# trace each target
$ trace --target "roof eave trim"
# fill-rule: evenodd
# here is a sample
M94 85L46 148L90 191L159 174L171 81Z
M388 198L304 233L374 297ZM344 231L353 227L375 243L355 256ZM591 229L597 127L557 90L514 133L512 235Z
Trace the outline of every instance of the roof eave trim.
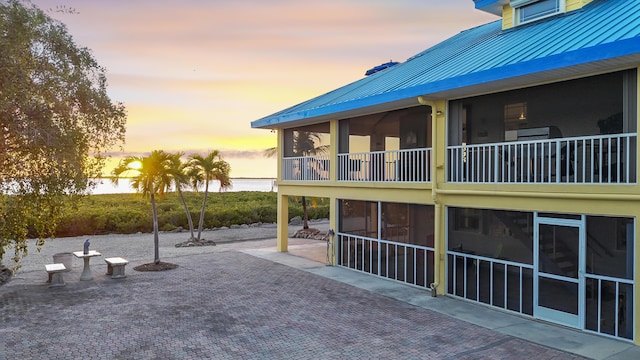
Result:
M276 128L283 124L295 121L326 117L362 108L369 107L406 100L412 97L427 96L438 93L468 87L549 71L608 60L636 54L640 54L640 36L628 39L622 40L527 61L454 77L424 84L336 104L294 113L278 115L257 120L251 123L252 128Z

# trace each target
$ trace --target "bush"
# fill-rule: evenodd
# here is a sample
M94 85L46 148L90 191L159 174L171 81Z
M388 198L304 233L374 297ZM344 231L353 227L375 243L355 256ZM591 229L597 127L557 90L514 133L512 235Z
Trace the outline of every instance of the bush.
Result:
M152 214L150 201L137 194L107 194L103 195L91 195L83 199L77 208L69 211L57 228L56 236L61 237L115 233L124 234L143 232L147 233L153 230ZM225 193L209 193L208 195L203 227L210 228L239 224L264 223L274 223L277 219L277 194L269 192L227 192ZM170 231L178 227L188 228L188 223L184 208L177 193L168 193L165 198L157 200L159 230ZM184 192L185 200L191 213L195 228L197 229L203 197L203 193ZM313 207L311 199L307 198L309 204L307 208L310 219L329 218L329 205L322 201L317 201ZM302 207L299 198L292 198L289 208L290 217L302 216Z

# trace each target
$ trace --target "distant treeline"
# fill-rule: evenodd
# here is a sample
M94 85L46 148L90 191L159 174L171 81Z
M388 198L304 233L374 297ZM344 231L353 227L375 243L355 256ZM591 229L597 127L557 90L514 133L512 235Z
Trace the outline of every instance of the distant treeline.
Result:
M128 234L140 232L148 233L153 231L151 202L138 194L106 194L88 196L81 201L77 208L69 210L67 215L57 228L55 237L61 237L106 234ZM226 192L222 193L209 193L203 228L207 229L237 224L268 223L276 222L277 208L277 194L272 192ZM188 230L188 223L184 208L177 193L168 193L165 198L157 201L159 227L160 231L170 231L180 227ZM307 209L309 219L329 218L329 203L307 197ZM185 199L197 230L201 207L204 193L183 192ZM289 211L289 218L303 215L302 205L299 198L290 198Z

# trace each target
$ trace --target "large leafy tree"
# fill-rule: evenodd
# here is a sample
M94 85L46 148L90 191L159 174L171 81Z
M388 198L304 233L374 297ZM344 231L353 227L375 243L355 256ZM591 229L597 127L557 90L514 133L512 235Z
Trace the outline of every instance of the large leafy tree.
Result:
M91 179L99 176L108 151L124 142L126 114L123 104L112 102L107 94L107 83L104 69L97 62L89 49L77 46L63 24L53 19L32 4L16 0L0 0L0 262L7 247L14 247L16 261L27 253L27 238L32 235L43 239L51 236L68 202L87 192L92 185Z
M170 189L173 181L174 155L168 153L161 150L154 150L149 156L143 157L129 156L120 161L119 165L112 172L113 176L112 181L117 184L119 177L133 175L131 183L131 187L145 197L150 199L152 209L153 221L154 245L154 264L160 264L159 249L159 236L158 219L156 203L156 198L163 198L166 191Z
M205 189L203 201L199 220L197 240L202 240L201 235L203 227L205 212L209 187L209 183L215 180L219 181L221 191L231 186L230 175L230 166L227 162L223 160L218 150L214 150L205 156L194 154L189 157L188 166L188 173L191 177L194 188L198 188L200 184L204 183Z

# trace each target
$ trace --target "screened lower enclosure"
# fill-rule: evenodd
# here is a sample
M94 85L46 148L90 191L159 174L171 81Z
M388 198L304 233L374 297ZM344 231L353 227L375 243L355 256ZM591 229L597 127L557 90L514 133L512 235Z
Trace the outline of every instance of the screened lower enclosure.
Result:
M550 214L496 210L461 208L448 208L447 249L447 294L540 319L617 338L633 340L633 283L634 219L596 216Z
M339 205L339 231L337 235L337 264L345 267L412 285L427 288L434 282L434 251L433 247L434 221L433 207L424 205L364 201L356 200L340 200Z

